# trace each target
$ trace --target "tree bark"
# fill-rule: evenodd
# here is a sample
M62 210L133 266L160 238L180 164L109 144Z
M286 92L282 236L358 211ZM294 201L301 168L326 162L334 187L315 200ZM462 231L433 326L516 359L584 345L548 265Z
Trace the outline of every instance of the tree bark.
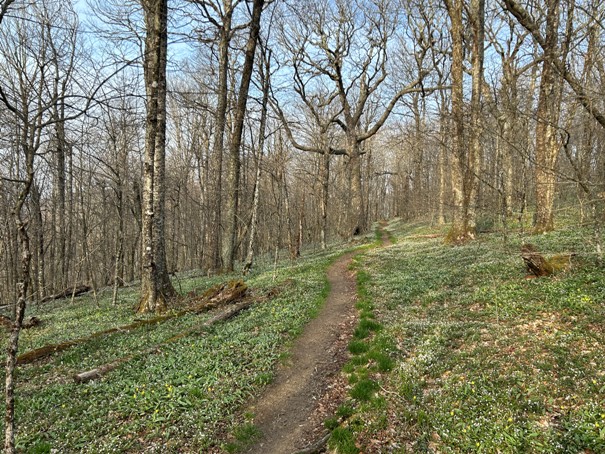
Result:
M166 80L167 20L167 0L142 0L145 17L146 34L145 41L144 71L147 100L146 113L145 156L143 180L142 247L143 266L141 274L141 297L137 312L142 313L152 312L159 313L167 309L166 299L174 293L168 277L165 261L165 251L160 251L164 246L163 232L164 179L165 134Z
M255 53L259 36L261 15L266 0L254 0L249 36L246 46L245 57L237 100L232 138L229 149L227 179L228 192L225 207L225 218L226 228L223 249L223 270L231 273L234 269L237 242L236 241L238 221L238 213L240 193L240 152L249 88L253 71Z
M165 172L167 105L166 104L167 90L167 82L166 78L168 33L167 28L167 0L163 0L163 4L161 13L160 44L158 49L159 57L160 82L158 83L157 110L158 117L154 158L153 181L154 225L154 232L153 236L155 253L156 271L156 277L158 281L158 289L165 301L177 295L170 279L166 253L165 204L166 193Z
M17 284L17 301L13 309L13 322L8 342L5 370L5 432L4 453L16 454L15 443L15 371L20 335L29 291L31 259L30 240L27 228L27 222L23 220L23 208L28 197L34 180L34 164L35 150L28 144L30 125L23 125L22 142L26 164L26 177L17 199L16 204L12 212L18 236L21 255L19 274L19 280Z
M22 204L20 200L20 207L15 211L16 223L18 232L21 251L21 260L20 279L18 283L18 297L16 306L14 311L13 322L9 338L6 363L5 368L5 434L4 453L16 453L15 444L15 375L16 359L18 350L19 338L25 312L30 276L30 269L31 255L28 234L26 224L21 217L21 208Z
M351 221L349 235L354 236L358 235L366 231L366 220L364 198L362 180L361 156L357 135L347 136L347 147L349 159L351 186L351 207L350 211Z
M328 214L329 194L330 164L330 155L329 150L324 147L324 151L320 157L320 174L322 191L321 198L321 230L320 235L321 247L322 251L327 249Z
M437 221L438 225L444 225L446 222L446 217L445 213L447 188L446 181L447 157L448 126L447 121L448 113L445 104L445 100L442 100L441 115L439 126L440 141L439 150L438 172L439 176L438 216Z
M260 75L262 84L263 96L261 104L261 116L259 128L258 147L258 155L254 186L250 232L247 256L242 270L244 275L248 273L253 264L257 229L258 215L260 200L260 187L262 168L262 161L264 153L265 138L267 122L268 106L270 87L270 73L271 55L263 46L262 53L264 64L260 66Z
M452 65L451 69L452 91L452 121L454 128L452 136L453 163L452 170L453 214L452 226L448 235L448 239L453 242L465 241L469 237L465 196L465 178L467 167L467 155L464 141L465 129L464 125L463 92L464 31L463 26L463 0L445 0L451 23L450 31L452 42Z
M468 190L466 195L467 199L467 236L472 239L476 234L477 213L479 198L479 186L483 151L481 143L483 124L482 102L481 98L483 83L484 45L484 32L485 0L471 0L471 8L470 21L473 34L472 49L472 81L470 139L467 179Z
M229 45L231 41L233 8L231 0L225 0L224 5L224 15L222 25L219 32L219 65L217 95L217 105L215 115L214 141L212 147L212 163L215 172L214 177L214 229L211 234L210 257L212 267L216 270L221 268L222 210L222 201L223 157L228 98Z
M32 208L33 220L32 224L34 229L35 245L35 274L34 278L35 290L35 300L39 302L44 298L46 285L45 280L45 253L44 230L41 202L41 194L37 184L33 181L31 192Z
M555 169L560 149L557 132L560 108L559 103L560 99L561 81L556 72L553 62L557 57L558 30L559 20L559 0L547 0L545 45L543 49L543 59L537 111L536 140L536 215L534 229L535 234L554 230L554 198L556 186L556 178Z
M66 155L65 130L63 119L64 115L63 107L55 106L54 111L55 121L54 148L53 152L54 156L55 172L55 208L56 222L55 226L56 250L56 262L55 288L65 288L68 284L68 279L67 272L68 268L66 252L66 163L65 159ZM55 96L58 97L58 87L55 87Z

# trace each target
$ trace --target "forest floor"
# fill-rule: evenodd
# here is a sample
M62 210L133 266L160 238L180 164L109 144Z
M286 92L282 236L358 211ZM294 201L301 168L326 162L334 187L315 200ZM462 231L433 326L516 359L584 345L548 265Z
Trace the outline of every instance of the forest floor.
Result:
M605 274L595 251L593 230L561 218L559 230L545 235L531 235L523 225L483 232L475 241L456 246L443 244L447 227L396 220L381 224L376 233L355 243L335 245L328 251L309 250L296 262L262 263L245 279L254 296L271 295L227 321L203 330L197 328L217 315L218 309L198 314L190 313L152 324L137 324L133 309L139 297L136 288L121 289L118 303L111 305L111 291L30 306L27 314L40 318L42 325L23 331L21 352L25 354L52 343L85 340L18 368L17 443L19 452L52 453L246 453L291 454L318 441L327 441L327 450L344 454L395 452L605 452ZM545 278L527 279L520 251L528 241L547 257L573 253L570 267ZM181 276L174 282L182 296L238 276ZM134 358L99 379L84 383L75 382L74 375L127 356ZM111 329L135 323L128 331ZM104 330L104 336L89 336Z

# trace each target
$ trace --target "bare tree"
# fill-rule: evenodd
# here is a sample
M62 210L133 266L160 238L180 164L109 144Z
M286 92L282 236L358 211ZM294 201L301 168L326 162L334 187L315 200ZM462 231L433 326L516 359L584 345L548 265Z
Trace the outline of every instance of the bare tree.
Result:
M211 266L216 269L221 268L222 202L223 156L228 104L228 81L230 57L230 45L235 33L243 29L244 25L233 25L234 15L237 8L243 0L190 0L199 6L200 11L207 22L213 26L217 36L206 38L202 37L203 41L213 45L218 41L218 77L216 91L217 98L214 116L214 136L212 146L213 187L213 195L214 227L210 233L211 241Z
M577 99L601 126L605 128L605 116L599 108L599 103L594 93L590 93L578 77L570 71L567 60L574 10L574 2L568 2L567 23L563 42L559 41L560 1L546 0L544 12L546 25L544 35L536 20L515 0L503 0L506 8L532 36L543 51L542 71L537 115L536 142L536 219L534 230L537 234L554 228L553 210L555 191L557 160L562 144L558 129L561 109L562 84L564 79L576 95Z
M0 78L0 100L12 118L15 134L10 150L19 166L10 170L11 174L1 174L2 179L12 184L14 188L12 215L18 240L20 258L17 282L17 302L11 305L13 321L8 343L5 385L5 437L4 448L7 453L15 453L15 411L14 400L15 380L14 373L21 329L31 281L31 257L29 223L24 209L35 183L35 161L44 141L48 129L57 124L56 107L66 99L73 63L74 39L77 22L70 8L64 10L54 9L44 1L34 5L29 5L15 12L9 23L4 22L0 31L2 35L0 50L4 63ZM11 1L3 2L0 8L0 20L4 19ZM53 27L57 24L63 24L59 31Z
M142 245L144 258L141 283L141 297L137 312L163 312L167 306L167 300L175 294L168 273L166 262L164 228L165 186L164 188L166 136L166 75L168 35L167 26L167 0L142 0L146 32L143 62L147 102L146 109L146 127L143 193L143 212Z
M313 91L309 88L315 81L315 76L309 74L304 66L304 60L300 49L289 47L293 44L287 38L281 43L293 54L288 64L293 67L294 90L302 102L308 116L298 122L313 130L305 134L310 137L303 143L297 136L301 136L300 132L293 131L294 126L286 116L278 101L274 98L273 105L281 120L291 142L296 149L307 152L316 153L320 155L319 177L322 190L320 203L321 229L320 238L322 250L327 248L328 213L330 168L330 160L332 155L345 155L344 150L337 149L332 146L332 129L336 124L336 120L342 112L336 105L337 91L328 92L323 86Z
M321 75L322 82L333 87L330 91L335 93L340 105L340 115L335 121L343 133L343 151L349 159L350 185L349 236L367 231L367 223L362 181L362 167L361 158L364 153L361 144L376 134L385 123L398 102L404 95L417 91L425 91L420 85L426 73L423 60L431 40L414 42L416 49L414 57L417 64L416 71L411 73L411 81L397 88L385 103L373 122L365 122L367 113L377 104L377 97L384 95L385 83L389 77L388 54L390 44L399 25L393 2L387 0L364 2L358 0L350 2L338 1L333 3L318 0L291 7L292 20L286 31L289 41L296 44L300 67L305 67L307 73Z
M261 114L258 135L258 147L256 163L256 170L255 174L249 239L248 250L242 270L243 275L248 273L252 267L254 260L258 222L258 218L260 199L260 191L262 163L266 137L269 98L270 92L270 80L272 59L270 50L261 42L260 64L258 65L260 82L262 92L261 109Z
M225 209L225 218L226 228L223 249L223 270L228 271L233 271L237 244L236 240L238 220L238 212L240 197L240 150L242 142L244 123L249 89L252 76L256 49L259 36L261 16L266 0L254 0L252 9L249 36L246 44L244 61L236 105L232 136L229 148L227 175L227 197Z
M470 135L468 148L466 142L466 123L464 115L463 71L464 67L464 29L463 12L465 8L465 0L445 0L451 23L452 55L452 116L455 130L452 140L452 145L455 164L452 169L452 179L454 207L453 223L448 236L448 241L459 242L474 238L476 234L476 202L479 185L479 174L481 170L481 98L483 83L484 15L484 0L472 0L470 5L469 20L472 33L472 81Z

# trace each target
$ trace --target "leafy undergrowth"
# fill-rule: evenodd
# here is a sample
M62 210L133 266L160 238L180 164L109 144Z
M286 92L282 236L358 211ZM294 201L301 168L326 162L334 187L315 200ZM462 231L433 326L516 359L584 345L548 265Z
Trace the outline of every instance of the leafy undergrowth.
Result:
M332 442L342 452L570 452L605 452L605 273L596 264L591 244L592 232L576 228L533 237L510 233L505 241L500 234L483 234L475 241L462 246L446 246L443 242L444 230L392 222L388 228L398 237L396 245L368 252L361 260L359 276L361 313L375 328L351 343L350 350L355 355L345 371L350 374L353 414L339 430L340 443ZM530 241L546 254L576 252L572 269L547 278L527 279L519 251L522 243Z
M131 361L99 380L84 384L75 384L71 376L124 356L138 352L200 323L212 316L214 312L198 315L190 314L158 324L96 338L46 359L18 369L17 409L18 447L25 452L204 452L216 446L221 435L233 429L239 407L272 378L272 371L290 342L300 331L305 323L316 314L328 291L325 269L338 253L332 252L313 256L277 270L275 277L272 269L257 272L247 279L248 285L260 292L290 281L275 298L258 304L229 321L215 326L202 334L192 335L162 347L157 353ZM24 331L21 351L82 336L133 321L133 309L137 296L136 290L124 289L117 306L110 305L110 295L102 295L97 305L90 297L78 298L72 302L60 301L32 308L31 312L43 320L44 326ZM228 280L230 276L208 279L200 278L181 282L181 288L184 293L193 288L206 289L219 280Z

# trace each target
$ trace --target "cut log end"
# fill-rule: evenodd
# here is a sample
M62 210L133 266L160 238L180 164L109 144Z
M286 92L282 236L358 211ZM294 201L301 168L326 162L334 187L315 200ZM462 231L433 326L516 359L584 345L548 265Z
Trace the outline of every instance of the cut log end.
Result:
M572 258L574 254L562 254L556 255L548 259L539 253L535 245L527 243L521 247L521 256L529 273L531 276L540 277L549 276L558 271L564 270L570 267Z

